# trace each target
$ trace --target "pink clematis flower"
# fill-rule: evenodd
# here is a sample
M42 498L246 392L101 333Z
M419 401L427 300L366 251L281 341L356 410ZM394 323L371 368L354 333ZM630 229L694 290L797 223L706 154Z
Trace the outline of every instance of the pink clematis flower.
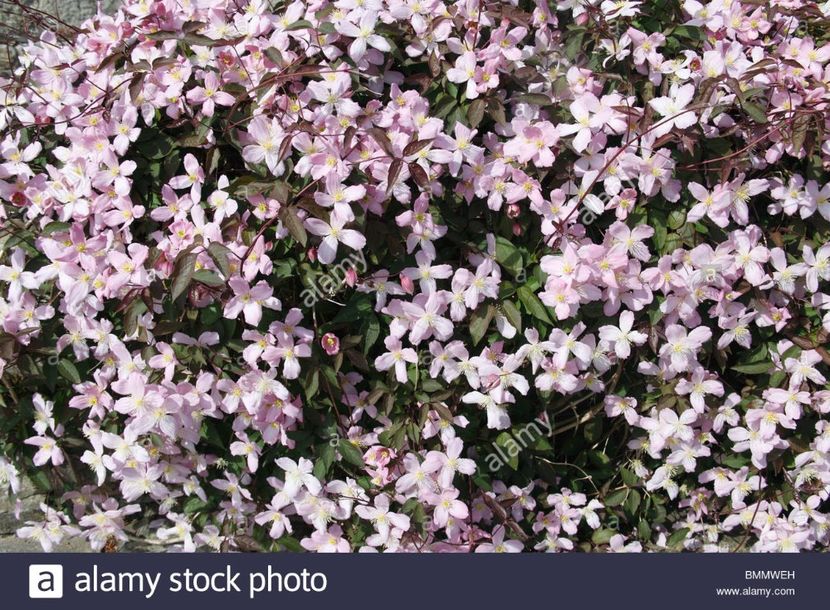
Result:
M318 259L325 264L330 264L335 260L339 242L344 244L355 250L362 250L366 244L366 238L358 231L343 228L346 223L344 219L336 215L331 215L330 224L315 218L309 218L304 221L306 227L312 234L324 237L318 249Z

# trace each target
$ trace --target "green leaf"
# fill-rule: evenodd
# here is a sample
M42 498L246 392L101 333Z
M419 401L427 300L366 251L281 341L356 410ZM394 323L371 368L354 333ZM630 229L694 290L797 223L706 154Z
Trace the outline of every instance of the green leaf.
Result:
M304 247L307 245L308 239L307 234L302 222L297 213L296 208L290 206L286 206L280 209L279 215L280 219L295 241Z
M735 469L739 469L749 464L749 458L743 455L739 454L727 454L722 457L721 461L724 466Z
M770 377L770 383L769 381L771 387L781 387L783 383L786 379L787 375L786 371L775 371Z
M531 443L529 447L535 451L551 451L553 448L547 438L543 435L541 436L537 436Z
M594 531L591 538L592 542L596 545L601 545L608 544L612 537L619 533L615 530L607 528L603 528Z
M330 442L326 442L317 446L317 454L318 456L314 466L313 473L315 477L321 480L326 480L330 468L334 461L336 456L335 448Z
M668 227L673 230L676 230L684 226L686 219L686 214L683 210L677 209L669 213L667 221Z
M199 512L205 509L209 506L209 503L196 496L191 496L185 503L183 507L183 513L190 515Z
M567 59L571 61L574 61L580 53L583 53L585 49L583 44L586 33L586 27L572 27L568 31L564 49L564 53Z
M768 123L768 119L764 110L758 105L752 102L746 101L742 101L741 104L743 111L756 122L760 124L764 124Z
M338 449L342 457L348 462L358 467L363 468L365 465L362 453L356 445L349 440L341 439L338 444Z
M70 360L63 358L58 363L57 368L60 375L74 384L78 384L81 383L81 378L77 367Z
M31 472L27 473L27 477L38 492L45 493L51 493L53 491L53 486L45 469L38 469Z
M375 343L379 337L381 329L380 324L376 316L370 316L365 319L361 327L361 331L363 335L363 353L367 354L370 349Z
M402 508L402 512L410 517L410 520L414 527L415 531L423 535L425 531L425 524L427 520L427 516L423 504L412 498L405 503Z
M430 393L438 392L444 388L441 382L435 379L427 378L422 380L420 384L420 388L423 392Z
M405 429L404 422L399 421L386 430L382 432L378 435L378 439L381 445L392 448L399 449L403 444L405 436Z
M741 365L731 367L731 370L748 375L759 375L768 373L772 367L772 362L761 362L761 363Z
M69 230L71 225L69 223L57 221L54 221L49 223L43 228L41 233L44 235L50 235L56 232L61 232Z
M755 375L766 374L772 369L773 365L769 358L769 352L766 344L763 343L750 350L742 352L737 365L731 367L731 370L748 375Z
M518 332L522 332L522 324L521 315L515 304L512 301L506 300L501 303L502 311L512 326L516 328Z
M496 238L496 251L495 256L498 263L515 277L524 272L524 265L522 255L511 241L500 236Z
M333 324L337 324L357 321L367 316L373 315L374 307L371 299L368 295L361 293L354 293L352 297L346 305L337 314L331 322Z
M663 209L651 208L648 215L649 223L654 229L654 234L652 238L659 254L666 252L666 243L668 232L668 220L667 215Z
M607 507L613 507L618 506L624 503L628 497L629 491L628 489L621 489L612 492L608 494L605 498L603 503Z
M192 279L207 286L214 287L224 286L227 283L221 277L212 271L204 269L193 272Z
M312 29L313 27L312 23L307 20L299 20L294 22L283 28L284 31L294 31L304 29Z
M533 316L539 320L548 324L553 324L544 305L532 290L525 285L518 288L517 293L522 304L527 311Z
M136 148L139 153L150 159L159 160L169 157L173 151L177 148L175 141L167 135L155 129L143 130L141 137L136 143Z
M218 242L212 242L207 249L207 253L225 278L230 278L232 274L231 270L230 261L230 256L236 256L229 248Z
M671 32L672 35L678 38L684 38L697 41L706 41L706 36L702 29L696 26L682 25L674 28Z
M478 344L485 334L496 312L495 306L491 304L485 309L477 308L473 313L470 319L469 325L469 329L474 345Z
M755 103L750 101L748 97L747 92L742 89L741 84L736 78L727 78L726 81L738 100L744 112L757 123L762 124L768 123L768 119L765 110Z
M279 51L274 47L268 47L265 51L266 57L276 64L279 65L283 65L284 59Z
M317 394L319 387L319 369L315 368L314 367L308 375L305 381L304 386L306 397L306 399L310 400Z
M621 477L623 481L627 486L631 487L636 486L641 484L640 480L634 472L627 468L623 467L620 470Z
M499 455L501 459L507 458L507 464L514 470L518 470L519 460L519 451L521 450L521 446L509 432L506 431L499 434L495 440L495 444L501 451Z
M487 491L492 491L492 487L490 483L490 477L486 474L481 472L478 468L472 476L472 480L475 485L480 489Z
M689 528L681 528L673 533L667 540L667 546L670 550L675 549L680 547L682 543L686 538L689 532Z
M637 529L638 531L638 536L641 541L647 541L651 539L651 528L648 522L644 519L640 519Z
M640 505L642 498L641 494L636 490L631 489L629 495L625 502L624 507L626 511L632 515L636 513Z
M590 461L599 467L608 467L611 463L611 458L605 453L601 451L597 450L592 450L587 452L587 456ZM588 442L593 442L594 438L590 438ZM586 438L589 436L586 432Z
M517 96L518 101L543 107L551 104L552 100L550 96L546 94L536 93L525 93Z

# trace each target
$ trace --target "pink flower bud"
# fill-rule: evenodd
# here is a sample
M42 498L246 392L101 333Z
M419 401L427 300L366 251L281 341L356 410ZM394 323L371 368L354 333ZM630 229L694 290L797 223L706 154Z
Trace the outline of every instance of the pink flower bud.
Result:
M194 283L190 288L188 292L188 298L192 306L197 307L204 307L208 305L210 296L210 289L198 283Z
M350 268L346 271L344 280L346 284L350 287L354 287L357 281L357 274L354 268Z
M340 345L338 337L332 333L326 333L321 340L321 345L324 350L328 355L332 356L336 355L339 351Z
M169 259L166 254L162 253L158 257L155 262L154 267L157 271L163 275L168 276L172 273L174 265L172 260Z
M521 214L521 209L519 205L515 203L510 203L507 207L507 214L508 218L513 219L517 218Z
M317 249L313 247L312 247L308 249L307 254L308 259L312 262L315 262L317 259Z
M522 235L523 231L521 224L517 223L513 223L512 230L513 234L518 237Z
M401 286L407 294L414 294L414 285L413 280L409 277L402 274L400 277Z

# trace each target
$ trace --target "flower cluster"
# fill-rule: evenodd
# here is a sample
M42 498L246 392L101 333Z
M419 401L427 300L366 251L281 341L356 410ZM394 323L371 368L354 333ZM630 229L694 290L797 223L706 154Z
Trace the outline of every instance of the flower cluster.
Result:
M172 549L399 552L650 551L661 549L787 551L826 548L830 542L830 354L825 347L830 333L830 5L801 0L771 2L471 0L126 0L114 16L98 14L71 36L49 31L22 47L16 68L0 80L0 485L17 494L24 474L52 494L41 515L28 514L18 533L51 549L66 536L82 536L97 550L144 537Z

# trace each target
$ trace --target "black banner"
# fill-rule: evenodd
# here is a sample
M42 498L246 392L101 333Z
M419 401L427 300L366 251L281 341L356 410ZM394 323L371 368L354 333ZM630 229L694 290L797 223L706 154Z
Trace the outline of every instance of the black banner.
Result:
M736 609L826 607L828 576L830 572L830 554L773 555L629 554L420 555L390 554L325 555L321 554L0 554L0 580L3 586L3 608L73 608L118 610L171 608L178 603L199 603L198 610L275 608L287 603L304 610L390 606L396 610L459 608L609 608Z

